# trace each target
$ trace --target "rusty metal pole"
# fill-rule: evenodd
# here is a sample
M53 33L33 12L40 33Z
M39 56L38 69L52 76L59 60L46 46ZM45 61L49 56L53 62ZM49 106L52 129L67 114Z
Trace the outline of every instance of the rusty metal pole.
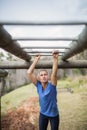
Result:
M87 27L86 25L82 32L78 37L78 40L76 41L72 41L70 45L70 49L67 49L62 57L62 60L66 60L71 57L87 49Z
M5 50L20 58L27 61L30 61L31 57L31 56L26 53L27 52L22 49L17 41L13 41L11 35L2 27L4 26L0 26L0 47Z

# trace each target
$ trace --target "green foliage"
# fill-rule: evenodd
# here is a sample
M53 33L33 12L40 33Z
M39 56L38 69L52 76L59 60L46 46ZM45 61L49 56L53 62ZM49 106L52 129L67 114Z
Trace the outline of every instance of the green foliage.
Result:
M7 60L10 60L10 62L13 58L12 54L8 53L7 56L8 54Z
M81 74L80 69L73 69L73 74L80 75Z
M58 82L58 88L70 88L75 92L81 92L87 90L87 87L83 87L86 86L87 86L87 76L82 76L80 77L72 78L68 77L60 80Z
M0 60L2 61L4 57L4 56L3 52L0 52Z

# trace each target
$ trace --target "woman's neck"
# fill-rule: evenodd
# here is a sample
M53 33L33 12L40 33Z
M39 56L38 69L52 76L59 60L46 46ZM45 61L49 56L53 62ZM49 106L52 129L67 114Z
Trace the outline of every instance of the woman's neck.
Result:
M45 89L46 89L48 82L44 83L41 83L44 90Z

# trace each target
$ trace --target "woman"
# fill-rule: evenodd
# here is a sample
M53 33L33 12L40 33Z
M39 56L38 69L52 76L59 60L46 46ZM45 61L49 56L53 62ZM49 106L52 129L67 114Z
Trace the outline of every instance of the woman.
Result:
M36 75L35 77L34 71L35 67L38 62L40 58L40 55L36 55L36 56L31 66L29 67L28 72L29 79L32 81L37 88L37 90L39 97L40 108L39 125L39 130L47 130L48 123L50 120L51 130L58 130L59 126L59 114L57 104L57 93L56 89L57 83L57 76L58 60L58 51L54 50L52 54L53 54L53 64L51 76L51 80L50 82L48 81L49 77L48 76L48 72L45 70L41 70L38 75L38 79Z

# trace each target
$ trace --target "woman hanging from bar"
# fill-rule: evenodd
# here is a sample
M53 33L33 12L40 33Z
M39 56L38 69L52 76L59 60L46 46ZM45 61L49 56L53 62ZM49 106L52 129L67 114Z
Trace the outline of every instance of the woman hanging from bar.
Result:
M56 88L57 84L57 76L58 60L58 51L55 50L52 52L53 56L53 64L51 76L51 81L48 81L49 78L48 73L46 70L41 70L38 75L38 79L36 75L35 77L34 70L40 58L40 54L36 55L34 60L30 67L29 66L28 72L28 76L29 78L34 84L36 86L39 97L40 110L39 121L39 130L47 130L48 123L50 120L51 130L58 130L59 126L59 113L57 103L57 92Z

